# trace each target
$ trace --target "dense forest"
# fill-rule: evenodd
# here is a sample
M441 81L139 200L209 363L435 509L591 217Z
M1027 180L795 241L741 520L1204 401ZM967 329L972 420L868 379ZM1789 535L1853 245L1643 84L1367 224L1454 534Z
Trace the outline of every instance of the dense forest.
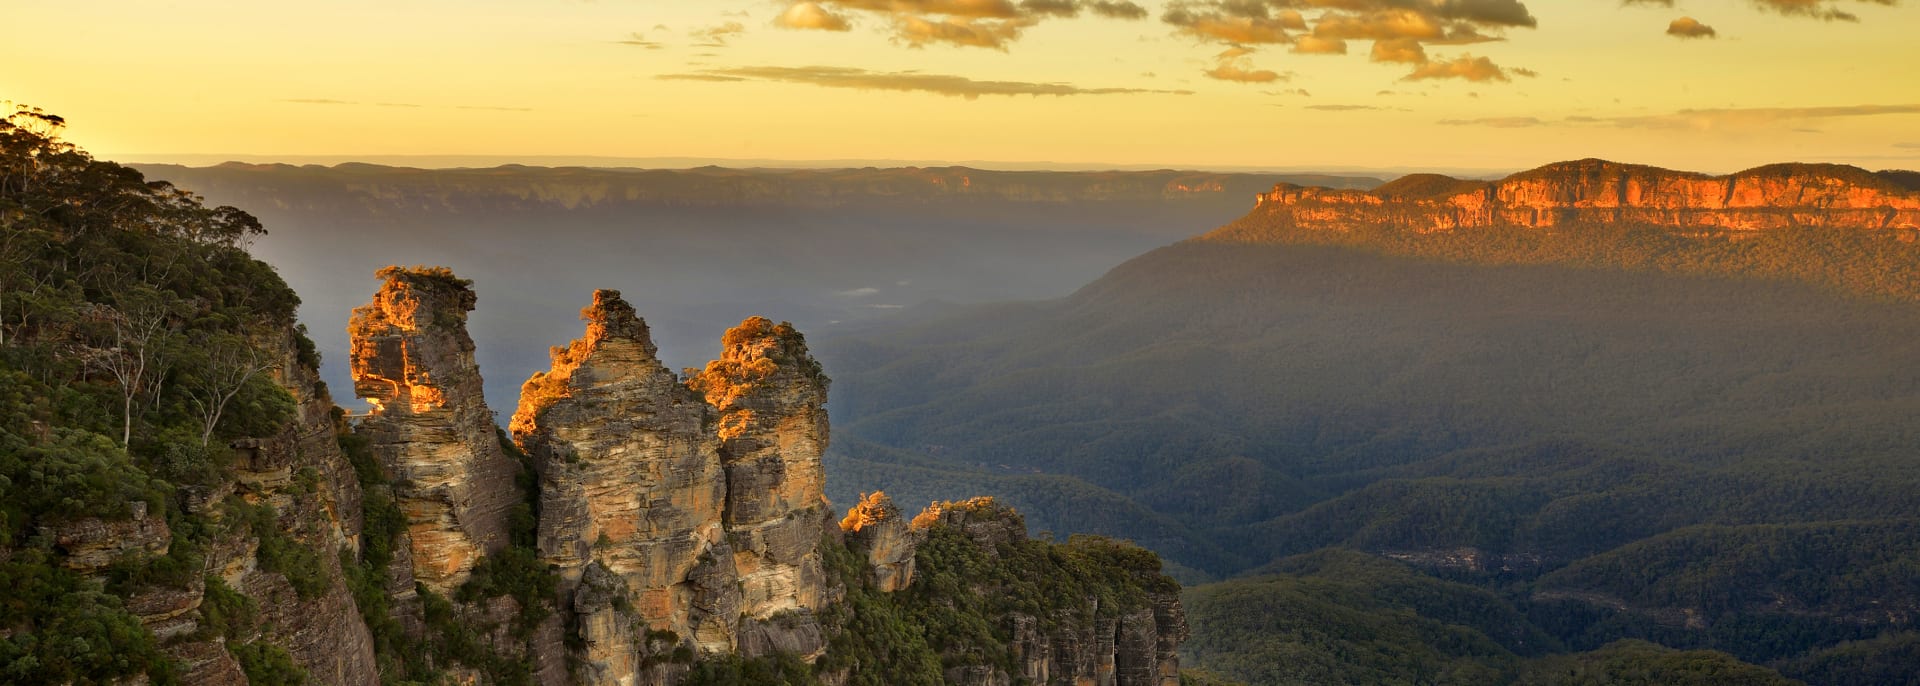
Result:
M1920 313L1911 302L1920 249L1894 235L1788 229L1745 239L1675 235L1642 227L1575 227L1556 232L1494 231L1417 236L1359 231L1320 238L1255 225L1232 240L1192 240L1145 254L1062 300L923 312L824 339L821 355L837 379L841 448L829 468L861 474L903 500L946 497L989 483L1041 527L1128 537L1167 555L1170 569L1190 584L1274 572L1291 557L1330 549L1360 551L1489 592L1565 651L1604 650L1622 640L1725 653L1818 684L1869 683L1911 661L1920 552L1913 544L1920 475L1912 417L1920 399ZM1248 671L1266 652L1200 647L1214 617L1195 606L1194 663L1226 677L1271 684L1282 676ZM1443 651L1420 661L1437 669L1491 668L1521 679L1512 663ZM1437 650L1444 640L1396 623L1390 645ZM1579 661L1556 663L1572 671L1612 668ZM1308 641L1319 654L1357 654ZM1615 646L1613 654L1645 657L1645 650ZM1248 588L1234 580L1204 593Z

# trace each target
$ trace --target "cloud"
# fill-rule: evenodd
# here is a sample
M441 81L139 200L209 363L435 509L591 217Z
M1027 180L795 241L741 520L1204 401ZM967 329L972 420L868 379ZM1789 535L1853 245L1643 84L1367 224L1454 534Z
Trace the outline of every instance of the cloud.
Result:
M1190 95L1193 91L1128 88L1083 88L1072 84L1004 81L981 81L959 76L913 72L878 72L855 68L817 66L801 67L762 66L718 69L686 74L668 74L655 77L663 80L726 81L766 81L809 84L821 87L930 93L973 100L983 96L1044 96L1146 94Z
M1691 17L1682 17L1671 21L1665 33L1669 35L1684 39L1713 38L1717 37L1716 31L1710 26L1702 23Z
M1428 61L1424 48L1417 40L1409 39L1374 40L1370 56L1371 61L1378 62L1424 64Z
M1025 0L1020 4L1020 9L1035 16L1074 17L1078 15L1080 8L1077 3L1072 0Z
M1473 82L1510 81L1507 71L1493 63L1489 58L1472 56L1468 54L1449 61L1432 61L1419 65L1402 80L1452 79L1457 78Z
M1904 149L1920 149L1920 142L1903 142L1893 144L1893 147Z
M726 47L728 40L745 32L745 26L739 22L727 22L722 24L690 31L688 35L698 41L695 45L699 47Z
M920 49L935 44L1003 50L1022 37L1024 31L1044 21L1076 18L1085 10L1102 17L1135 20L1146 16L1146 8L1127 0L867 0L784 0L788 6L773 22L784 28L847 31L852 25L851 15L868 16L890 25L895 42Z
M1289 80L1290 76L1270 70L1260 69L1252 65L1247 56L1253 53L1252 49L1244 47L1233 47L1216 55L1216 62L1214 67L1203 72L1205 76L1218 80L1245 83L1269 83Z
M816 2L798 2L789 7L774 19L774 25L784 28L806 30L819 30L841 32L849 31L851 26L848 20L844 17L829 11Z
M1347 111L1384 110L1388 108L1370 105L1348 104L1324 104L1322 105L1307 105L1305 109L1342 112L1340 111Z
M946 18L932 19L915 16L901 17L896 23L896 36L910 45L920 47L935 43L940 43L1005 50L1007 43L1017 40L1024 29L1038 22L1033 19L984 20L968 18Z
M1514 117L1495 117L1471 119L1452 119L1442 120L1438 123L1443 125L1460 126L1480 126L1496 128L1523 128L1541 126L1547 124L1538 118L1527 116L1516 116Z
M1864 105L1788 108L1735 108L1685 109L1663 114L1604 117L1572 116L1557 120L1547 120L1534 117L1495 117L1476 119L1451 119L1438 122L1445 125L1515 128L1535 126L1609 126L1623 128L1706 131L1804 130L1809 122L1824 119L1869 116L1920 115L1920 104ZM1896 144L1896 147L1920 147L1920 144Z
M1148 9L1136 3L1124 0L1115 1L1103 0L1096 0L1086 4L1087 8L1095 14L1103 17L1115 19L1134 20L1144 19L1148 14Z
M834 292L834 294L842 297L857 298L870 296L878 294L881 290L871 287L861 287L852 289Z
M1288 43L1295 54L1348 55L1350 41L1369 41L1368 59L1375 62L1411 64L1417 67L1410 78L1463 78L1476 81L1505 80L1517 72L1495 67L1487 57L1434 64L1425 48L1434 45L1464 45L1502 41L1508 29L1537 27L1538 20L1521 0L1174 0L1160 18L1177 33L1196 40L1240 47ZM1220 78L1215 72L1232 72L1218 64L1206 74Z
M1328 39L1311 36L1302 36L1295 41L1292 51L1301 54L1313 54L1342 55L1347 54L1347 42L1340 39Z
M294 98L290 99L283 99L279 102L299 104L324 105L360 105L360 102L320 98Z
M1209 2L1178 1L1170 5L1162 17L1162 22L1176 27L1177 32L1202 40L1236 45L1289 43L1293 41L1292 32L1308 30L1304 18L1298 11L1271 12L1267 4L1258 0L1218 0Z
M615 41L620 44L655 50L665 48L664 44L654 41L647 40L643 34L639 32L634 32L626 39Z
M1829 21L1841 21L1858 22L1858 16L1837 8L1842 3L1837 0L1750 0L1753 4L1763 9L1787 16L1803 17ZM1893 5L1895 0L1859 0L1857 1L1883 5Z

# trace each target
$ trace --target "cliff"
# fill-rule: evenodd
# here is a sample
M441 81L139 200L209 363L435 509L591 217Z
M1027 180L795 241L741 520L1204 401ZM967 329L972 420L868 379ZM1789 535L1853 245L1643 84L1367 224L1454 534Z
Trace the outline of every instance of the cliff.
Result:
M1419 233L1497 226L1540 228L1582 224L1643 224L1686 232L1709 231L1755 232L1788 227L1850 228L1912 232L1920 230L1920 191L1914 190L1908 172L1871 172L1851 166L1820 164L1780 164L1760 167L1721 177L1589 159L1551 164L1491 182L1463 180L1428 174L1409 175L1368 192L1281 184L1257 197L1253 215L1271 224L1315 231L1340 231L1362 226L1379 226ZM1251 240L1259 237L1243 223L1207 235L1212 240Z
M500 551L507 545L507 515L517 500L514 477L517 467L500 449L492 415L482 396L482 383L464 322L476 299L468 283L442 270L387 268L378 275L385 281L371 303L355 310L348 328L352 341L350 365L356 393L374 407L359 423L357 433L370 439L373 451L395 482L394 495L407 517L413 578L443 595L466 580L474 564L485 554Z

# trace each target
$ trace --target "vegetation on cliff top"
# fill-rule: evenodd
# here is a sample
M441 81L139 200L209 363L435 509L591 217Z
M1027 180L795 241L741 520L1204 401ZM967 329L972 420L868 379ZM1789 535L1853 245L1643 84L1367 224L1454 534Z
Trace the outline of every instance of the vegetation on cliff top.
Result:
M292 417L293 401L266 373L280 362L275 342L301 339L292 322L298 299L268 266L249 257L243 247L263 230L253 216L231 207L206 207L198 197L119 165L97 160L58 137L64 120L37 110L13 107L0 121L0 578L10 591L0 609L0 671L7 681L44 683L105 681L144 675L155 683L172 683L177 672L125 605L125 598L157 586L184 588L201 581L202 551L221 530L183 506L186 496L232 480L232 439L276 435ZM124 521L143 511L172 530L168 555L126 554L107 570L75 569L51 532L80 521ZM301 557L302 543L262 547L262 569ZM242 663L270 671L278 656L267 651L251 656L236 644Z

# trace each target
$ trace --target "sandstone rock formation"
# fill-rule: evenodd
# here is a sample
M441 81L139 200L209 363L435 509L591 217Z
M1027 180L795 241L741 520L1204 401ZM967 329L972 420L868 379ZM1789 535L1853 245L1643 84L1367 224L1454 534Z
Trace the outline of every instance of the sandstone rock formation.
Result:
M724 334L722 357L688 379L688 386L701 393L716 412L716 426L727 483L724 523L741 586L742 652L753 654L775 650L812 655L824 647L810 612L821 603L825 582L818 545L829 517L821 456L828 444L827 377L808 352L803 337L791 325L753 316Z
M879 591L890 593L907 588L912 582L915 565L915 556L920 536L889 498L882 492L877 491L860 499L848 512L839 525L850 546L865 551Z
M1794 226L1920 231L1920 194L1897 172L1875 173L1847 165L1787 164L1765 166L1721 177L1590 159L1547 165L1491 182L1462 180L1431 174L1410 175L1369 192L1281 185L1258 197L1255 213L1304 229L1341 230L1367 224L1420 232L1500 225L1540 228L1583 223L1637 223L1691 231L1758 231ZM1232 230L1214 237L1233 239Z
M727 487L719 456L719 440L711 428L711 408L658 360L646 326L616 291L600 291L581 315L588 322L585 336L553 351L553 368L527 380L510 428L516 441L534 458L540 477L539 552L543 560L559 568L564 594L581 618L587 666L616 682L635 673L642 657L634 650L648 630L692 638L710 652L731 652L736 613L717 615L705 610L737 604L737 600L703 598L695 571L715 559L732 560L722 523ZM637 635L622 615L636 617L642 625ZM735 587L721 583L721 596Z
M514 477L517 467L501 450L492 416L482 396L481 378L473 357L474 346L465 329L466 314L476 303L469 283L442 269L388 268L379 272L385 282L370 304L355 310L349 325L351 368L357 394L374 406L371 414L362 420L357 432L368 437L376 454L395 481L395 497L408 517L413 574L420 583L443 594L464 581L479 558L508 545L507 517L516 500Z
M533 457L540 475L539 551L542 559L560 569L563 604L576 613L588 683L661 682L674 671L660 656L683 645L708 654L816 653L825 644L810 613L819 605L824 582L818 549L827 508L821 490L820 452L826 444L825 379L792 328L755 317L727 334L727 355L685 384L658 361L648 328L616 291L601 290L581 315L587 322L585 336L553 351L553 367L528 379L511 426L515 440Z

